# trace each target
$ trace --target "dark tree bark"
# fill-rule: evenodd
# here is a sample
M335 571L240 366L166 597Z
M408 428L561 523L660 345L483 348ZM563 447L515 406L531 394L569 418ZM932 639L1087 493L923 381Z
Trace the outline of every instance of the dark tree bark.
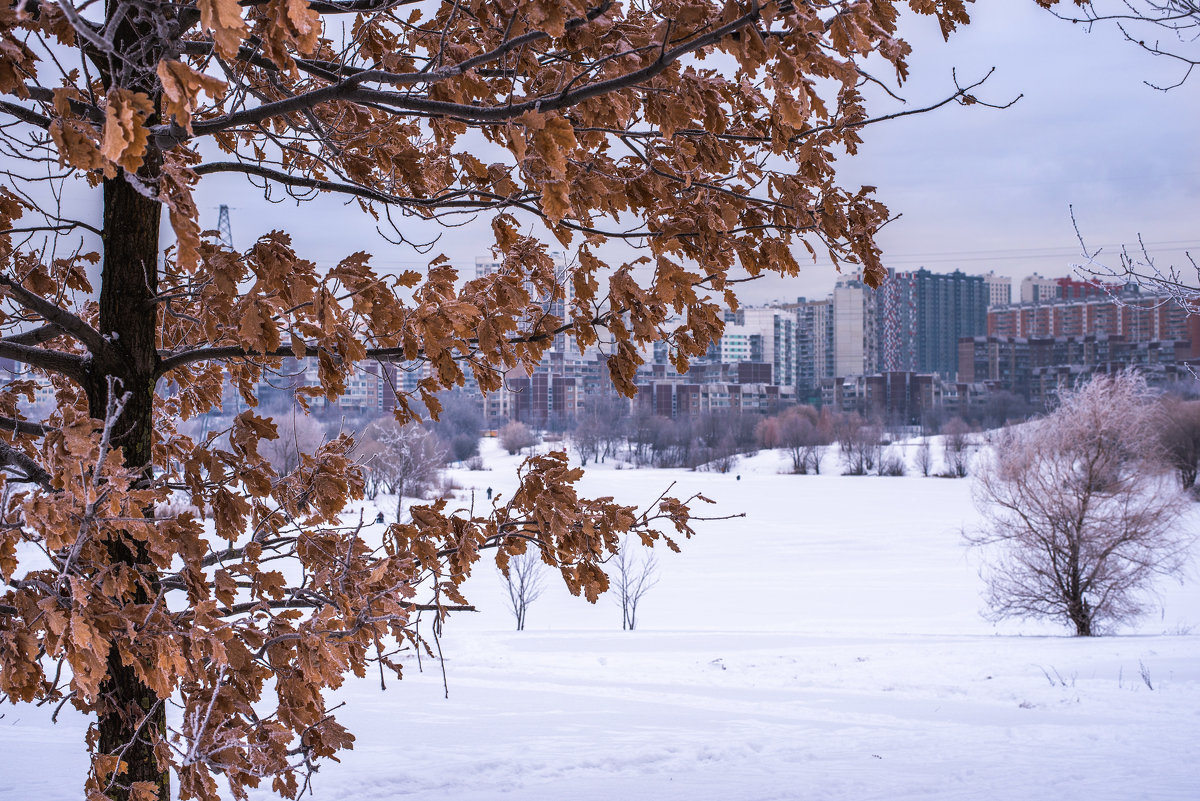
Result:
M150 150L136 177L122 173L103 182L103 259L99 309L99 330L108 342L99 352L93 352L83 382L92 418L106 419L120 398L120 414L112 426L112 445L122 450L124 466L140 472L147 485L151 479L154 426L154 390L159 361L157 349L157 311L153 298L157 293L161 203L137 189L133 181L153 190L162 160L158 151ZM110 796L126 799L134 782L150 782L157 786L159 799L170 799L169 776L155 757L153 744L166 734L165 707L154 691L139 679L133 666L123 660L117 643L112 644L107 658L109 674L101 688L105 706L98 719L99 752L119 755L129 768L113 780ZM158 41L148 22L125 13L123 5L110 0L106 4L106 19L120 18L113 37L118 53L140 52L129 60L97 58L96 63L109 87L122 84L122 73L138 55L153 63L160 57ZM117 531L107 545L114 564L127 566L142 577L131 602L147 607L158 594L159 580L144 543L128 531ZM135 71L134 88L148 93L158 104L153 72Z
M124 399L122 411L113 428L113 445L122 449L125 467L142 471L146 481L150 480L154 424L154 378L158 360L156 345L156 308L151 299L157 293L160 214L159 203L140 194L123 175L104 182L104 256L99 325L109 344L104 354L95 354L85 382L92 417L105 420L115 396ZM138 678L133 666L124 663L115 643L108 653L109 675L102 688L107 707L99 717L99 750L103 753L121 754L129 769L113 786L150 781L158 786L160 799L169 799L169 778L154 755L154 742L166 735L165 707L155 693ZM123 539L110 541L108 548L114 562L127 565L143 577L132 603L147 606L158 592L158 578L143 544L127 532L119 532ZM120 790L116 798L127 798L128 790Z

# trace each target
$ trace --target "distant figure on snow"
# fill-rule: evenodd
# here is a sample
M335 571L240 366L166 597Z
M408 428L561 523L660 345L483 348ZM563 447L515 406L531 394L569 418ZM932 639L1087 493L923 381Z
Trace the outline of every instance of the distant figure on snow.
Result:
M740 481L741 477L740 474L737 474L736 476L736 480L739 481Z
M384 523L384 516L381 511L376 514L375 523Z
M488 487L486 491L487 499L490 500L492 499L493 491L491 487Z

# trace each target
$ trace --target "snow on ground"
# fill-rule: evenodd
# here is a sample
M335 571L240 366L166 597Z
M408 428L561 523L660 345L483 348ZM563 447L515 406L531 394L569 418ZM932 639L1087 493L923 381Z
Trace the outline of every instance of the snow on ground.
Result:
M673 481L677 496L699 491L719 502L710 514L746 513L746 517L703 524L681 554L659 554L661 582L642 601L639 631L621 632L619 608L608 598L590 606L548 579L547 593L529 610L528 631L514 632L497 572L489 560L479 566L466 591L484 612L452 618L441 641L449 698L444 697L442 671L434 661L409 659L405 681L353 680L337 695L348 704L337 715L358 735L357 748L316 775L313 797L321 800L431 798L447 801L595 799L1080 799L1196 799L1200 790L1200 635L1200 580L1161 585L1158 612L1117 636L1079 640L1046 623L1017 622L994 626L981 618L977 559L960 545L960 529L978 524L967 480L786 475L783 456L767 452L740 461L732 474L615 469L611 462L589 471L583 489L645 506ZM78 799L85 763L81 742L84 723L66 709L53 727L45 709L6 708L0 722L0 799ZM488 471L452 471L462 497L485 503L485 488L511 493L517 461L487 444ZM1200 527L1200 512L1186 522Z

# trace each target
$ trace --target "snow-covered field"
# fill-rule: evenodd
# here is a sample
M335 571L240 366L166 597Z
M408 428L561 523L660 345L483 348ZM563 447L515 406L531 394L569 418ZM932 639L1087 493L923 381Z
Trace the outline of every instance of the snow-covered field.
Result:
M681 554L659 554L660 583L641 602L638 631L622 632L620 609L608 598L591 607L553 583L529 611L528 630L515 633L496 569L486 561L466 587L483 612L452 618L441 641L449 698L444 698L442 670L429 658L381 693L378 676L349 683L338 698L348 703L337 715L358 735L357 748L316 775L316 799L436 798L440 801L598 799L1056 799L1200 799L1200 634L1200 576L1159 586L1158 612L1116 636L1079 640L1050 624L1014 621L996 627L982 619L976 556L962 548L959 531L977 523L968 480L785 475L782 456L766 452L740 462L732 474L596 468L585 478L585 490L644 506L674 481L680 497L699 491L718 501L711 514L745 512L747 517L703 524ZM82 721L65 710L54 727L45 709L5 708L0 723L0 799L79 799L85 765ZM487 444L487 471L451 471L464 492L512 491L516 461ZM1200 513L1193 512L1186 524L1200 528Z

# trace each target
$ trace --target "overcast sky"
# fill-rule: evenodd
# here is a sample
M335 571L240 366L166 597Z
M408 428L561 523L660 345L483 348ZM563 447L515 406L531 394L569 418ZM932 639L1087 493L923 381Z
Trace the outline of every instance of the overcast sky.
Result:
M1184 249L1200 253L1200 78L1164 94L1142 82L1173 83L1180 75L1173 66L1122 41L1112 28L1089 33L1052 17L1029 0L977 3L971 24L943 43L930 18L909 18L903 32L913 46L911 79L901 92L912 108L947 95L953 67L963 81L975 79L994 66L996 71L979 95L997 104L1024 95L1009 110L952 106L867 129L860 153L840 163L844 185L870 184L898 218L881 233L886 265L902 270L925 266L934 271L998 272L1019 279L1032 272L1053 276L1067 275L1080 254L1068 208L1072 205L1089 246L1112 248L1142 236L1162 262L1182 263ZM234 243L241 249L270 227L290 231L302 255L330 263L360 248L374 253L379 266L422 267L430 258L383 242L355 206L342 210L339 202L265 204L239 177L209 177L202 182L199 200L206 227L215 227L218 203L232 205ZM800 279L760 281L743 287L748 301L824 297L837 277L827 264L808 266ZM491 242L487 222L446 232L432 253L445 253L457 266L470 268Z

